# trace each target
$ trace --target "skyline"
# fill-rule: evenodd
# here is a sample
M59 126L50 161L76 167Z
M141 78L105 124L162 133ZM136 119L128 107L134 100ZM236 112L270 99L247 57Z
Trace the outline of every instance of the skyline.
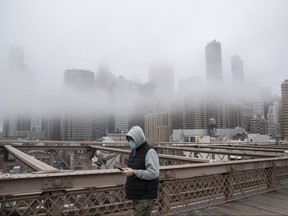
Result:
M101 65L107 65L113 74L143 83L148 82L148 72L150 65L156 62L167 63L173 66L176 88L180 79L186 79L193 76L199 76L206 81L205 54L205 48L207 44L215 39L221 43L222 53L223 79L231 83L231 56L238 55L243 60L244 68L244 80L260 87L271 86L273 94L281 95L281 83L287 79L288 63L286 59L288 55L288 34L287 25L288 15L286 11L288 1L282 0L228 0L158 1L133 1L129 0L117 1L108 0L102 1L83 1L75 0L49 1L25 0L21 1L11 0L0 0L0 96L4 105L6 96L5 81L10 47L22 47L24 51L24 62L35 74L39 93L47 94L49 99L63 85L64 71L75 68L92 71L96 74ZM16 88L15 95L20 90Z

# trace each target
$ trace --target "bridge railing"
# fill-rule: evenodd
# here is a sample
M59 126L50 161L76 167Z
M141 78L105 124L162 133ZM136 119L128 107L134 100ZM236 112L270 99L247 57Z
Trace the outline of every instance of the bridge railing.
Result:
M125 198L125 189L124 191L125 177L117 169L108 169L106 170L58 171L45 172L39 171L16 175L6 174L0 175L0 215L94 215L130 215L132 211L132 206L130 201ZM288 157L283 156L281 157L235 161L194 164L167 166L161 166L160 175L159 193L154 212L155 215L177 215L184 212L189 212L198 209L257 195L277 190L288 187Z

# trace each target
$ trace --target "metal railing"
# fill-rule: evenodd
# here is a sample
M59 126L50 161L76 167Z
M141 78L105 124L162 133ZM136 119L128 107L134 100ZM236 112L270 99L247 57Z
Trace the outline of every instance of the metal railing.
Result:
M125 198L125 186L126 177L116 169L74 170L56 170L42 164L32 159L34 169L28 173L15 174L5 173L0 176L0 215L6 216L11 215L87 215L132 215L132 202ZM211 163L192 163L194 159L184 159L179 156L174 156L175 160L184 162L179 165L161 166L160 171L158 196L153 213L155 215L177 215L208 207L281 189L288 187L288 157L276 150L277 156L266 158L237 161L218 161ZM10 151L21 159L26 159L29 166L29 156L23 155L11 147L2 147ZM85 160L93 155L93 148L80 147L86 155ZM162 156L164 160L173 159L173 155ZM47 146L40 147L34 149L46 149L48 153L51 149ZM115 149L115 152L127 154L125 150ZM74 152L74 148L67 146L67 150ZM226 153L222 149L220 153Z

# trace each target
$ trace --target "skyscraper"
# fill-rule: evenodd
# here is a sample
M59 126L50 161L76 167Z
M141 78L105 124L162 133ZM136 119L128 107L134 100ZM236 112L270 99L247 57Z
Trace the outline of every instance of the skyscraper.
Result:
M110 132L128 132L129 118L129 112L131 108L132 102L133 102L130 96L131 96L132 92L130 88L131 86L131 82L123 77L121 76L119 77L114 79L112 90L112 95L114 103L114 113L113 111L114 116L110 116L112 117L112 121L110 121Z
M279 121L278 112L278 103L276 100L274 103L273 101L273 106L270 106L268 110L267 119L268 129L268 133L271 137L272 138L276 138L276 137L278 134L278 119Z
M207 96L206 94L202 94L196 93L198 94L191 94L186 96L184 100L183 117L183 129L207 129L208 127L208 121L207 100Z
M227 106L227 128L235 128L240 126L241 124L241 108L240 104L236 103L228 103Z
M61 129L60 127L61 133L61 139L65 141L77 141L88 140L92 140L92 114L87 112L79 111L81 112L74 111L67 114L61 116Z
M235 55L231 57L231 64L232 78L232 82L234 83L243 84L244 82L244 77L243 60L237 55Z
M76 91L79 94L71 94L75 98L71 101L73 108L64 111L61 116L60 127L61 140L72 140L92 140L92 134L93 112L88 104L93 99L88 96L91 94L83 94L87 91L92 91L94 87L94 72L88 71L86 70L72 69L70 70L66 70L64 74L64 84L68 87Z
M145 135L149 143L153 144L157 144L160 142L167 142L169 141L169 137L172 133L172 122L171 113L166 112L163 112L159 113L154 113L146 114L145 117Z
M218 82L222 81L223 76L222 71L222 60L221 47L221 43L215 40L207 44L206 48L205 46L206 65L206 77L207 81L212 82Z
M246 131L250 131L250 121L253 117L253 109L251 104L249 103L245 103L241 105L240 110L240 115L241 119L240 122L240 126L246 130Z
M11 86L15 86L19 89L21 89L22 93L29 90L34 90L35 80L35 75L31 70L28 65L24 63L24 49L21 47L12 47L10 50L8 64L8 75L9 79L7 80Z
M21 109L17 109L18 106L11 106L9 111L11 112L9 116L6 116L3 126L3 136L7 138L16 137L20 134L20 131L31 131L31 109L26 105L35 100L30 97L35 95L35 75L30 69L28 65L24 64L24 49L20 47L12 47L10 50L8 62L7 74L4 76L5 84L9 90L9 101L14 101L20 105ZM19 102L25 97L24 103Z
M94 85L94 72L89 71L85 70L75 69L69 69L71 70L66 70L64 74L64 84L74 89L80 90L81 91L91 89L89 90L93 89Z
M286 79L281 85L282 103L282 120L281 124L283 135L282 133L282 138L286 140L288 139L288 80Z

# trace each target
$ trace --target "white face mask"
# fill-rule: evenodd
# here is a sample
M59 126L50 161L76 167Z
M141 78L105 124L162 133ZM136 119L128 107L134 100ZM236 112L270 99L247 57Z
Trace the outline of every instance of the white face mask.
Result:
M129 145L131 149L135 149L137 145L136 144L134 140L130 140L128 143L128 145Z

